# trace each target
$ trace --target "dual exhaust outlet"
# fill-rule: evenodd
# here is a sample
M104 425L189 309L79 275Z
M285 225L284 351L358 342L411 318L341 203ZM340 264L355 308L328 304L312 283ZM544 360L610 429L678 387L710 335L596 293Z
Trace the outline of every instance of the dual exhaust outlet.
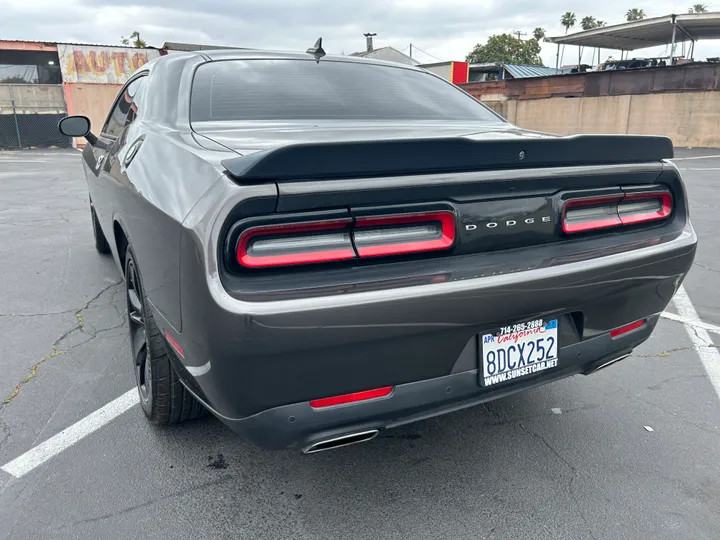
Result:
M318 441L303 450L303 453L310 454L343 447L358 443L370 441L378 435L379 431L378 429L373 429L346 434Z
M371 429L362 431L350 433L321 440L312 444L304 449L302 453L310 454L343 447L358 443L370 441L376 437L379 433L379 429ZM594 367L585 374L594 373L628 357L630 354L624 354Z

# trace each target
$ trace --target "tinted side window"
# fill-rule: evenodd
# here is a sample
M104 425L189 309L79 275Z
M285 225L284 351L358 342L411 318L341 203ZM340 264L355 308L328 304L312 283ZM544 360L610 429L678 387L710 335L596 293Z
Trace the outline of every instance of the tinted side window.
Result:
M143 83L146 77L141 77L133 81L125 88L117 102L115 104L103 128L103 134L114 137L118 137L126 125L133 101L134 96Z

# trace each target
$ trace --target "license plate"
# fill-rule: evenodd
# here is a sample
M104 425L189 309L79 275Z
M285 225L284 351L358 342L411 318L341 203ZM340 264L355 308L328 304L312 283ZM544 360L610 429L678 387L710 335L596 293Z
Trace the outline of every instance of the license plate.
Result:
M546 321L542 319L538 319L500 328L497 332L482 335L481 342L482 350L480 384L484 386L489 386L526 376L557 367L558 363L558 319Z

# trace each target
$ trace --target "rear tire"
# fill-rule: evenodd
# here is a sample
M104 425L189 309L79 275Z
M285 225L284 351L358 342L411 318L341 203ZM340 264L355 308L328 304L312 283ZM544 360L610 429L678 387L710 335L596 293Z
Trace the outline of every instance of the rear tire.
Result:
M151 423L159 425L175 424L204 415L206 411L202 405L183 385L171 363L164 339L154 320L151 310L145 298L135 257L131 247L128 247L125 259L125 281L132 356L140 402L143 411Z
M111 253L110 245L107 241L101 228L95 211L91 204L91 217L95 242L95 246L97 251L102 254L107 254Z

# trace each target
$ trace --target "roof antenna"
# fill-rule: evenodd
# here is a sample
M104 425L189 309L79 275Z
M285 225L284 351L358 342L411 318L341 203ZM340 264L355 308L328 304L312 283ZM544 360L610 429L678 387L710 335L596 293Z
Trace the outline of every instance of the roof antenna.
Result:
M313 55L318 64L320 59L326 55L326 53L322 47L322 37L318 38L313 47L306 49L306 53Z

